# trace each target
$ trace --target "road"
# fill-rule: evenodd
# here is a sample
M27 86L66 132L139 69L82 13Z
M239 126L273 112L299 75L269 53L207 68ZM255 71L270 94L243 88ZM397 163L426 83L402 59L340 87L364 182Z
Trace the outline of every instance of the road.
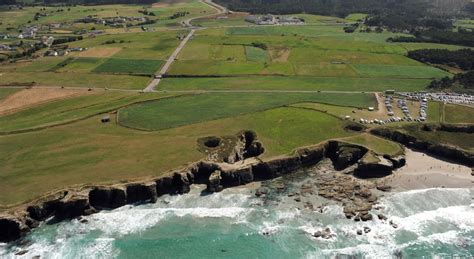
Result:
M227 9L219 5L214 3L210 0L202 0L201 3L206 4L210 6L218 12L212 14L191 18L183 21L183 25L187 27L191 27L192 28L188 35L184 38L166 62L159 72L155 74L155 77L148 85L143 91L146 92L151 92L155 91L155 89L160 83L163 75L165 75L181 51L187 43L193 36L196 30L191 23L193 20L212 16L222 14L227 12Z

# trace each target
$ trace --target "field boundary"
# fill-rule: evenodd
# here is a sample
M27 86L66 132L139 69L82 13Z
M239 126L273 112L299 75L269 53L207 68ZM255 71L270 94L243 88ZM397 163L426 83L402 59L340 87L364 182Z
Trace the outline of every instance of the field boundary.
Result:
M146 102L144 101L137 101L139 102L135 102L120 106L111 108L106 110L89 115L71 120L59 122L57 123L49 124L37 127L21 129L17 130L9 131L0 131L0 136L19 134L26 133L43 130L45 129L62 126L75 123L81 121L97 116L103 114L112 112L112 111L121 109L128 106L136 104L142 102ZM172 96L157 98L158 99L146 100L147 101L155 101L157 100L170 98L182 96L183 95L178 95L176 96ZM121 98L117 100L124 99L122 98ZM87 107L94 106L92 105L91 105ZM74 109L72 110L76 110L78 109ZM118 117L118 112L117 115Z

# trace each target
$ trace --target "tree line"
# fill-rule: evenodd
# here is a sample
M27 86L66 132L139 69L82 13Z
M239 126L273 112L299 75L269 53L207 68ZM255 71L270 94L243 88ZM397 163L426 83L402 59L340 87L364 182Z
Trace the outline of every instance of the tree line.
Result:
M474 31L470 31L461 29L457 31L445 30L437 30L417 31L413 33L414 37L402 36L398 37L390 38L386 41L393 42L422 42L437 43L458 45L474 47Z
M439 64L447 65L453 67L457 67L463 70L474 70L474 51L470 49L463 49L454 51L450 51L446 49L421 49L408 52L408 57L419 61L424 63Z

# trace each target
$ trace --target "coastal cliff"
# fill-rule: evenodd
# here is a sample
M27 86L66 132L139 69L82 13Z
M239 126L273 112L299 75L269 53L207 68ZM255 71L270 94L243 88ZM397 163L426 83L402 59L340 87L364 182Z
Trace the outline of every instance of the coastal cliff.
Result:
M86 187L60 192L14 209L10 213L0 216L0 242L9 242L19 238L32 229L38 226L40 222L49 219L56 221L75 218L84 215L89 215L103 209L114 209L129 204L155 202L159 196L166 194L180 194L189 193L191 184L207 184L207 192L218 192L226 188L247 184L252 182L276 178L296 171L300 169L316 165L326 158L331 160L336 170L344 170L348 168L353 168L355 174L362 174L366 177L380 177L378 161L373 162L363 159L371 152L365 147L338 141L328 141L316 146L298 149L291 155L263 160L253 157L234 164L222 162L199 161L183 169L153 180L141 182L103 186ZM380 157L384 162L382 175L390 174L393 169L403 165L398 158ZM257 150L254 154L259 154L263 149L260 144L244 145L245 150ZM254 136L247 136L245 143L257 143ZM365 216L371 206L363 212ZM349 218L352 211L347 214Z

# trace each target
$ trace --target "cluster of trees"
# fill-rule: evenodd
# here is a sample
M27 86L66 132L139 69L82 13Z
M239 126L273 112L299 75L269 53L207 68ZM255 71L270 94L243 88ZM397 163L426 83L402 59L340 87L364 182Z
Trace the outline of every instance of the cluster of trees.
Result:
M464 70L474 70L474 51L470 49L463 49L454 51L450 51L446 49L421 49L421 50L408 51L408 57L425 63L440 64L447 65L453 67L457 67Z
M180 17L183 17L189 14L189 12L185 11L181 12L177 12L170 16L169 19L176 19Z
M461 30L457 31L443 30L429 30L416 32L414 34L415 37L407 37L403 36L401 37L389 38L388 41L393 42L424 42L435 43L450 44L467 46L474 47L474 31Z
M474 71L468 71L470 72L455 75L452 79L448 77L445 77L439 80L435 80L431 82L428 88L435 89L440 89L455 88L458 90L470 92L474 91Z
M105 4L151 4L156 2L156 0L43 0L41 1L45 4L55 4L59 3L75 5L76 4L96 5Z

